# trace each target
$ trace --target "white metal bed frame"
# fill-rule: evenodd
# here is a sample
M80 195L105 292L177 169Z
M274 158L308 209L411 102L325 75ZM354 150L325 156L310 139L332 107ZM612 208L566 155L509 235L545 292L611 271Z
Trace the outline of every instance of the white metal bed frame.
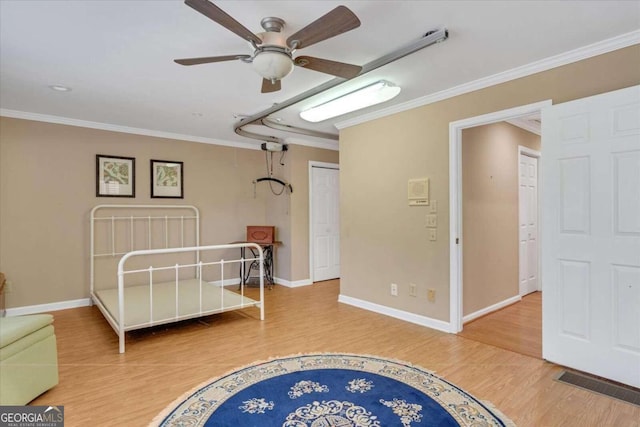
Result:
M260 311L260 320L264 320L264 255L261 247L257 244L247 243L199 246L199 211L195 206L183 205L98 205L91 210L91 232L90 283L91 303L95 303L119 337L119 353L125 353L125 333L129 331L248 307L258 307ZM245 263L256 260L260 263L259 301L244 296L244 286L240 286L240 294L224 289L225 265L238 264L243 271ZM133 288L125 286L125 275L145 273L149 274L149 285L135 286L137 294L148 293L148 319L138 320L134 323L127 324L127 319L137 316L126 315L126 292ZM107 289L111 297L117 290L117 307L113 308L113 298L107 298L104 290L97 290L95 286L95 258L108 256L114 257L121 256L117 269L117 289ZM125 266L128 260L139 257L176 253L195 253L195 261L183 264L152 266L127 270ZM206 252L249 247L257 250L258 256L254 258L244 258L206 262L202 262L201 255ZM174 209L189 210L193 211L193 216L148 215L144 216L96 216L101 209L136 211L141 210L153 211L158 210L170 211ZM187 281L190 289L197 288L197 309L192 308L185 314L179 292L187 287L187 283L179 278L181 269L195 269L195 279ZM171 292L175 297L175 306L172 315L160 314L161 318L154 317L154 287L157 291L156 296L162 291L166 297ZM96 224L103 221L110 223L111 252L96 253ZM117 238L115 224L120 221L129 221L130 242L128 252L116 252ZM134 221L148 221L148 248L140 250L134 248ZM151 222L156 220L165 220L164 235L165 248L151 249ZM180 239L182 247L169 248L168 225L170 220L180 221ZM220 265L220 286L217 287L203 280L202 267ZM184 247L185 233L184 225L185 219L195 220L195 246ZM154 271L175 271L175 278L172 282L154 283L153 276ZM231 305L225 305L225 300L231 301ZM213 294L215 302L211 303Z
M168 226L170 220L180 220L181 224L181 247L184 247L184 221L191 219L195 220L195 246L199 246L199 240L200 232L199 228L200 220L199 209L191 205L163 205L104 204L95 206L91 211L90 238L90 248L91 252L90 263L90 289L92 294L94 292L95 282L95 258L112 256L110 257L120 256L135 250L133 229L136 221L147 221L148 233L147 250L151 249L152 225L152 221L157 220L164 220L165 225L164 232L165 248L169 248L168 235ZM100 210L107 210L128 210L132 212L138 210L147 210L151 211L161 209L168 211L186 210L194 212L192 216L153 216L149 215L145 216L117 216L113 215L104 217L98 217L97 214ZM103 221L111 222L110 230L111 232L111 252L95 253L95 232L96 224ZM125 252L116 252L117 238L115 228L116 223L122 221L129 221L130 233L129 250ZM198 261L200 254L196 254Z

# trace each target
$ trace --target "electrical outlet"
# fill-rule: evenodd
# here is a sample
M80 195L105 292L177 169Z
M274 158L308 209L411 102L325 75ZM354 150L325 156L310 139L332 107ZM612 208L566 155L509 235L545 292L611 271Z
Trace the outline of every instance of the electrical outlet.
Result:
M391 283L390 288L390 294L393 296L398 296L398 291L397 284L393 283Z
M429 302L435 302L436 294L436 293L435 289L428 289L427 294L427 298Z
M430 228L428 231L429 236L429 240L432 241L436 241L437 239L437 230L434 228Z
M409 295L413 297L417 297L417 288L416 284L412 283L410 285Z

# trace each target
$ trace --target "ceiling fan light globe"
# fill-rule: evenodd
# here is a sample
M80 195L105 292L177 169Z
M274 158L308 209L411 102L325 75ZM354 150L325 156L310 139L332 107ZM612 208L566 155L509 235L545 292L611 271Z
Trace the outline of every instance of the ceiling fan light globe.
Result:
M284 53L270 51L266 51L258 54L253 60L252 64L255 71L265 79L273 81L274 80L280 80L288 75L292 72L294 65L290 57Z

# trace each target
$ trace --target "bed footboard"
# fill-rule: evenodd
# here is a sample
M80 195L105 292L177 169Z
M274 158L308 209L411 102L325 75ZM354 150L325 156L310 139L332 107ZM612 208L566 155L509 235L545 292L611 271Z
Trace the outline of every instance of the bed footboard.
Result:
M258 307L260 320L264 320L264 256L261 246L251 243L233 244L135 251L125 254L118 263L118 286L116 290L98 292L99 301L104 305L112 319L111 324L117 326L120 353L125 352L125 335L127 331L228 311L254 307ZM225 287L227 271L238 272L247 262L258 261L260 268L259 291L258 299L246 297L244 285L230 290ZM127 263L139 257L196 252L200 254L201 260L195 263L153 266L145 268L126 268ZM223 259L204 261L208 252L218 252L231 249L250 247L259 255L254 258ZM148 275L148 283L127 287L125 283L127 275ZM203 279L206 275L204 270L213 267L219 270L219 280L212 281ZM155 281L154 276L158 273L168 273L173 276L173 280ZM195 270L193 277L184 278Z

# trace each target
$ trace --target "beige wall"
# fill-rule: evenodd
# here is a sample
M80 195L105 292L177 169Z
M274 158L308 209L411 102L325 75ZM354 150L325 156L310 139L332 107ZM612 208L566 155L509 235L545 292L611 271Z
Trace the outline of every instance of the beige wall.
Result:
M291 238L291 213L290 215L291 194L285 189L279 197L272 193L279 193L283 190L282 186L276 183L263 182L258 184L266 193L272 195L267 199L266 208L266 224L276 226L276 239L282 243L275 249L275 260L274 273L277 278L291 281L291 249L294 244ZM298 184L291 181L291 165L293 161L290 149L283 158L284 166L280 162L282 153L262 153L263 163L263 167L259 175L260 177L264 177L268 176L266 166L265 155L273 160L273 176L287 183L291 183L295 190L297 190Z
M518 183L519 145L540 151L540 136L504 122L466 129L462 133L463 251L463 315L468 315L519 294L519 258L518 233L519 191Z
M286 182L291 182L293 187L293 193L277 197L270 198L267 203L267 211L266 216L269 223L277 226L278 239L283 243L277 248L276 259L276 276L292 282L310 280L309 262L309 192L308 165L310 161L338 163L339 155L337 151L320 149L299 145L290 145L283 166L279 165L280 153L274 153L274 175ZM275 184L274 191L279 192L282 188ZM269 184L260 184L266 186Z
M89 291L88 282L89 212L94 205L106 203L193 204L201 210L201 244L218 244L245 238L245 225L275 224L284 228L282 236L292 252L298 243L287 234L288 219L283 221L275 207L287 202L288 197L274 197L263 183L258 184L255 198L252 180L265 176L264 153L260 151L135 135L2 117L0 121L0 268L13 284L12 292L7 295L7 307L16 307L86 298ZM95 154L109 154L136 158L136 198L99 198L95 196ZM153 159L184 161L184 200L151 199L149 193L149 160ZM337 151L304 148L305 156L322 160L328 155L337 157ZM295 191L307 184L292 181ZM286 167L294 159L285 156ZM281 271L288 272L292 268L286 265ZM300 244L308 244L302 239Z
M410 110L342 130L340 136L341 192L341 294L443 321L449 321L449 214L448 143L450 122L552 98L554 104L640 84L640 46L636 45L607 54ZM438 241L429 242L425 223L426 209L407 206L407 179L423 176L431 178L431 198L438 200ZM392 281L399 285L399 297L389 296L389 285ZM436 303L428 302L426 298L428 287L436 290ZM408 296L409 283L417 284L418 297Z

